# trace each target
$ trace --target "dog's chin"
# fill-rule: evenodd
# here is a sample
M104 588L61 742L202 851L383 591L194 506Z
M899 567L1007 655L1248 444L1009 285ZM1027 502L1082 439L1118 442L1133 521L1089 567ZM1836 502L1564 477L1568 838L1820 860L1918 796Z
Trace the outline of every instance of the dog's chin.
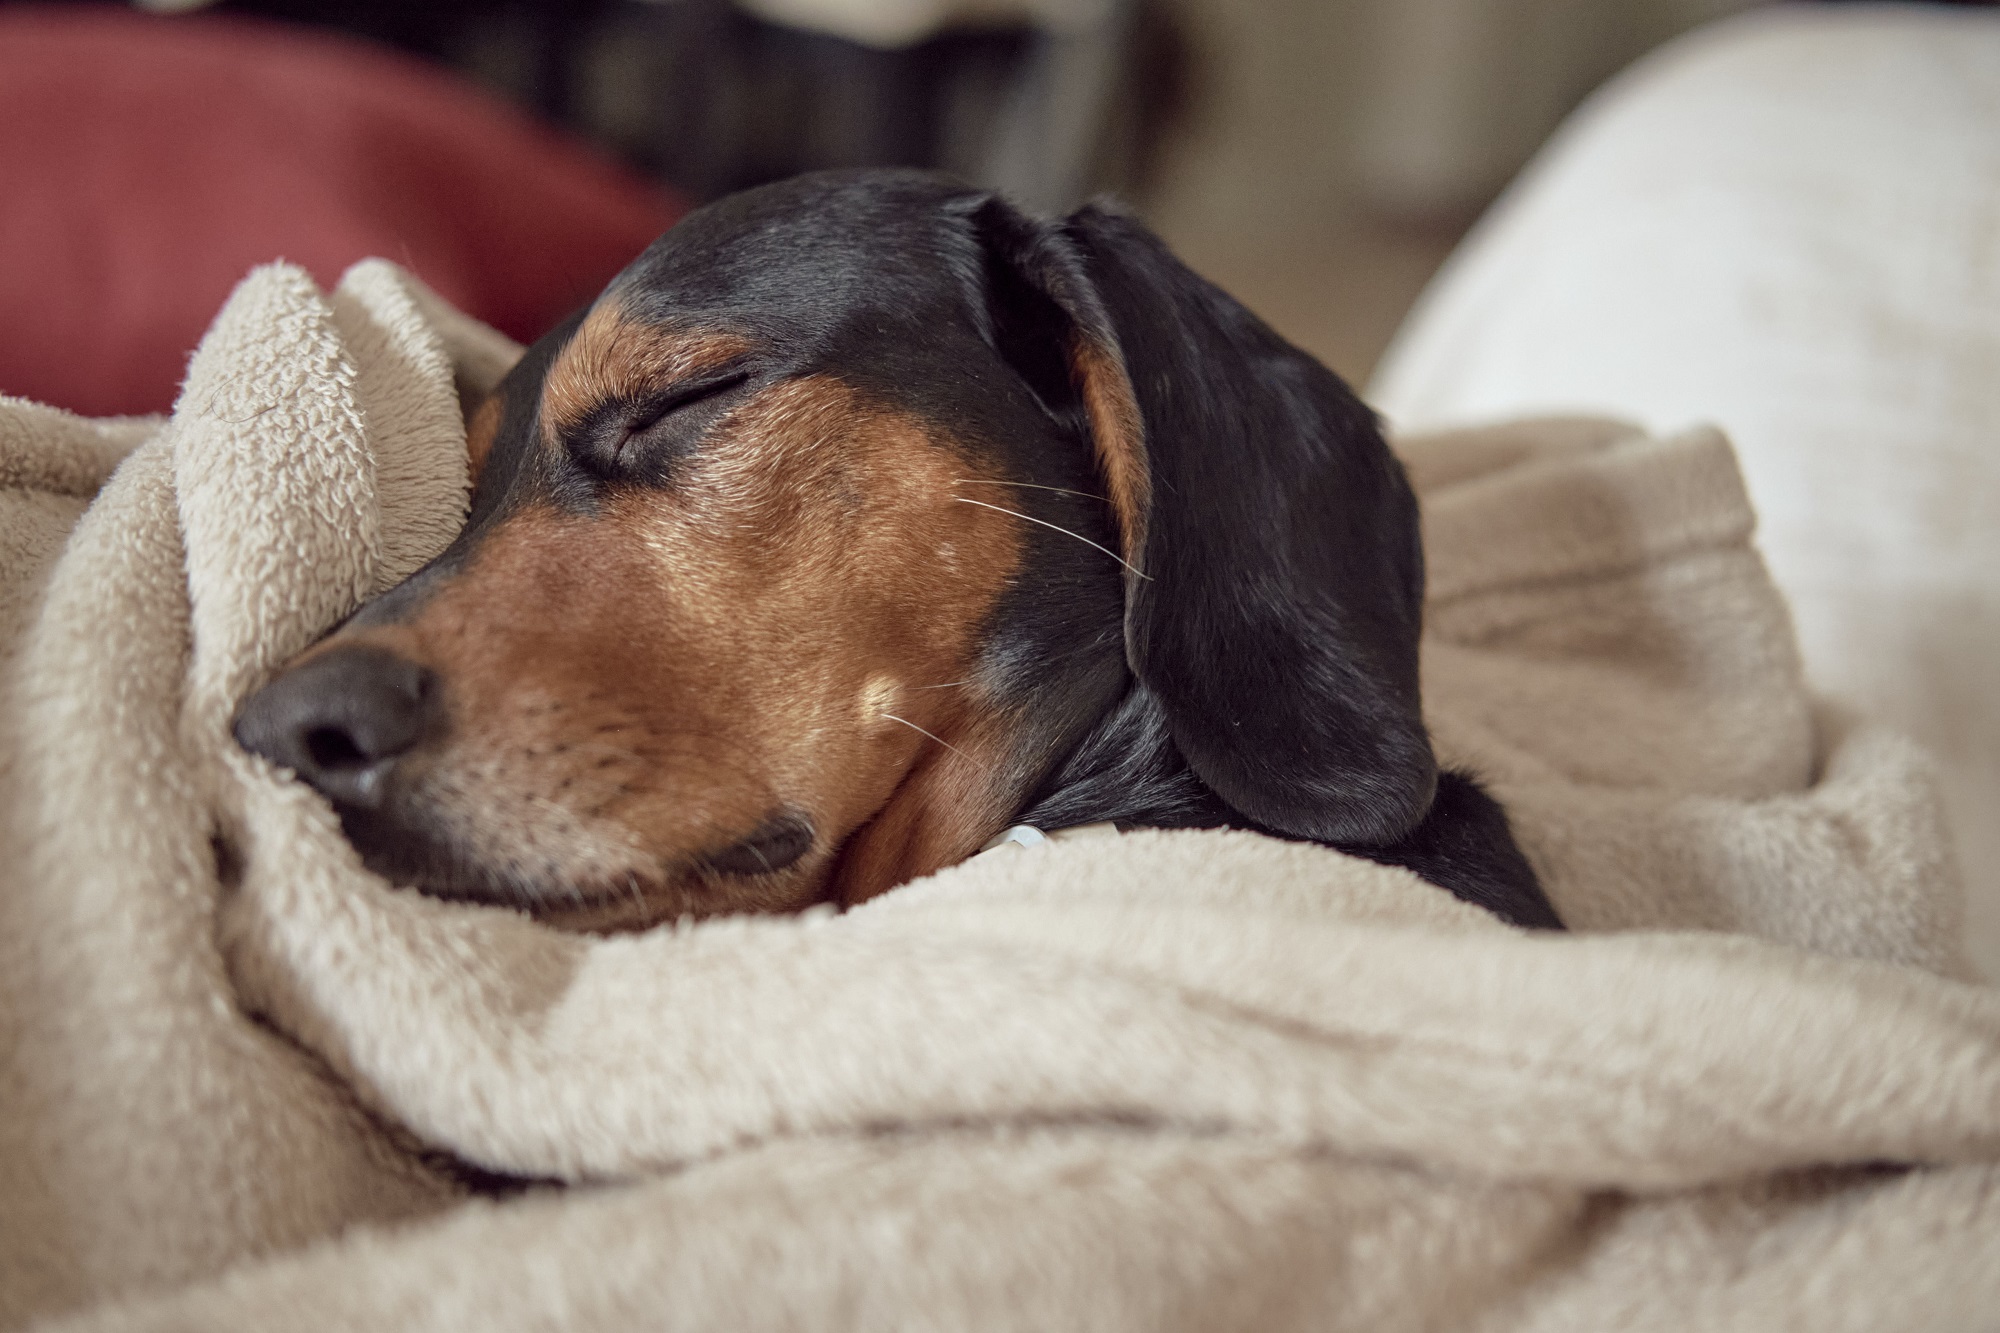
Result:
M691 857L646 857L644 868L497 864L467 849L454 838L372 810L337 805L346 836L368 870L394 884L436 899L510 908L527 913L541 923L563 930L597 933L634 932L675 921L738 913L798 911L820 900L824 858L808 855L768 874L731 873Z

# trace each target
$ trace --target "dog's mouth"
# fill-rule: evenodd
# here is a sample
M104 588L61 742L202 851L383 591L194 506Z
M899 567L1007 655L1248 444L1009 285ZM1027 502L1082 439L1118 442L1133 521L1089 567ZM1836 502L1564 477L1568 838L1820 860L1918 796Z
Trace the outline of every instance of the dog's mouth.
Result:
M375 807L335 802L345 834L370 871L398 885L444 900L514 907L563 928L604 931L643 929L670 920L758 910L795 910L810 903L799 900L826 859L809 816L793 807L778 807L742 836L711 839L712 850L662 854L639 846L636 839L585 826L551 805L552 818L540 828L515 827L504 840L443 809L401 802ZM496 843L512 844L496 855Z

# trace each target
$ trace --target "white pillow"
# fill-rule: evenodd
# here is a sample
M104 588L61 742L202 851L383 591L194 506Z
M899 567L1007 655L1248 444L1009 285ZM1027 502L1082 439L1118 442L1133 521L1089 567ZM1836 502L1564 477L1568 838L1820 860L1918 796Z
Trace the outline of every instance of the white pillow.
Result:
M1709 27L1660 51L1595 95L1507 193L1428 290L1379 370L1371 397L1401 429L1556 409L1619 413L1659 432L1713 420L1734 438L1761 521L1761 544L1777 581L1791 599L1809 672L1819 688L1902 725L1945 760L1950 812L1970 887L1971 951L1990 976L2000 977L2000 222L2000 13L1903 6L1827 6L1769 10Z

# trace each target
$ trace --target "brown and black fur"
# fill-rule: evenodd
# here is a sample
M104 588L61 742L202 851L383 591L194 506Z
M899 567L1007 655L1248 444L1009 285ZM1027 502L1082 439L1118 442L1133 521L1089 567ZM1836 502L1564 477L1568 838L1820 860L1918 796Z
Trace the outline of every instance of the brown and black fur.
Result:
M691 215L635 261L591 307L532 347L470 424L475 490L469 523L446 553L307 652L245 705L237 737L326 793L370 866L431 893L514 904L566 925L624 929L682 916L856 902L963 858L1008 823L1246 827L1398 864L1521 925L1559 925L1495 803L1464 775L1437 772L1419 708L1417 662L1423 579L1415 501L1371 414L1339 379L1184 267L1135 221L1101 206L1048 222L945 178L907 171L815 175L734 196Z

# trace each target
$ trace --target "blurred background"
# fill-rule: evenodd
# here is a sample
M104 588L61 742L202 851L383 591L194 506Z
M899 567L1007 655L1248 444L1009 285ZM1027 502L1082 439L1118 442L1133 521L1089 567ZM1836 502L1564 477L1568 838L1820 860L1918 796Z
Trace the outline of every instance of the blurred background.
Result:
M0 389L91 412L164 410L179 363L236 277L251 264L284 254L328 283L367 246L407 264L458 303L526 340L554 322L686 205L806 169L879 163L943 167L1054 212L1107 189L1125 197L1194 265L1349 378L1363 380L1419 289L1485 204L1590 89L1657 43L1756 0L434 0L149 0L143 4L0 4L0 239L11 259L0 284Z

